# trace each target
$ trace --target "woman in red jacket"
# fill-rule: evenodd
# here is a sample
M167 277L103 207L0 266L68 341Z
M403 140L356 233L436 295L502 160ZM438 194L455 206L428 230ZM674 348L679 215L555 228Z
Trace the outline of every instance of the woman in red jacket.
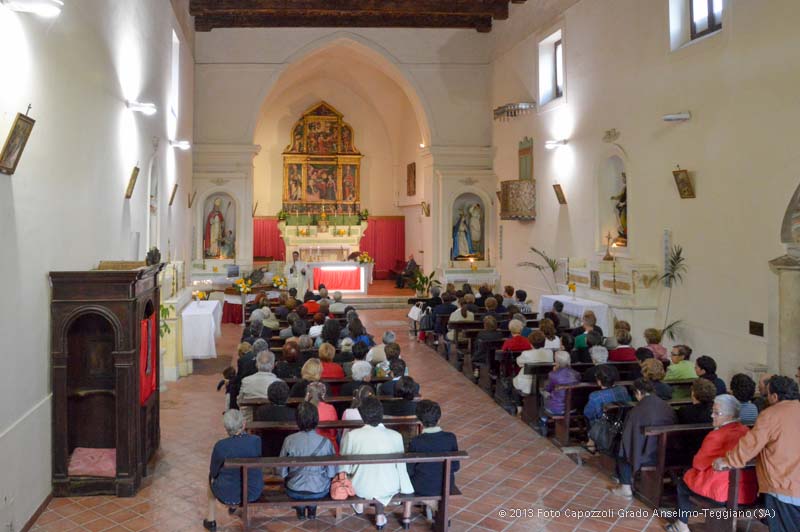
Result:
M723 505L728 497L729 471L715 471L712 466L714 460L729 452L750 429L739 422L740 402L731 395L726 394L715 397L712 413L713 430L705 437L699 450L693 460L692 468L686 472L677 487L678 503L678 520L666 528L671 532L689 532L688 517L695 508L689 499L693 495L697 495L707 500L710 507ZM753 470L744 470L740 478L739 495L739 504L751 504L756 498L758 491L757 481Z

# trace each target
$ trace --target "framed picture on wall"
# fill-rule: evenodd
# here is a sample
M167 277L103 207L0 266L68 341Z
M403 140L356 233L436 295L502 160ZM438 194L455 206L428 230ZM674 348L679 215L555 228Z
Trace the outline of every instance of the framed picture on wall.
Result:
M679 169L672 172L681 199L691 199L696 197L694 188L691 179L687 170Z
M35 124L35 120L18 112L16 117L0 153L0 172L9 175L14 174L29 137Z
M407 196L416 196L416 166L415 162L407 164Z

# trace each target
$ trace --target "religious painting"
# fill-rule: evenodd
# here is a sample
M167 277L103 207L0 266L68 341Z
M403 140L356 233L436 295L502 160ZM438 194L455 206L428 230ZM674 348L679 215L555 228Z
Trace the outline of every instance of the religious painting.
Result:
M28 116L17 113L16 117L6 140L0 153L0 173L12 175L15 171L33 128L35 121Z
M203 212L203 254L205 258L218 259L230 259L235 258L236 216L236 206L231 196L225 193L216 193L209 196L205 202Z
M344 124L341 128L341 148L342 146L341 152L346 153L355 153L356 151L353 142L353 135L352 128Z
M590 288L599 290L600 288L600 275L599 271L591 270L590 273Z
M307 173L305 195L304 201L309 202L335 202L337 199L337 165L328 163L313 163L307 165Z
M407 196L416 196L416 166L415 162L407 164Z
M287 151L292 152L304 152L304 122L298 122L293 129L292 138L292 142L290 146Z
M519 142L519 149L518 153L519 159L519 179L529 181L533 179L533 140L528 137L524 137L522 141Z
M696 197L694 188L691 179L687 170L678 169L672 172L674 177L675 183L681 199L692 199Z
M338 124L334 121L323 119L312 120L307 122L308 131L306 140L307 146L307 150L309 153L325 155L331 154L335 154L339 152L338 145Z
M284 170L285 174L284 179L286 184L284 200L290 202L301 202L303 199L303 163L290 163L285 166Z
M352 203L353 202L358 201L359 175L359 164L346 164L342 166L342 202Z

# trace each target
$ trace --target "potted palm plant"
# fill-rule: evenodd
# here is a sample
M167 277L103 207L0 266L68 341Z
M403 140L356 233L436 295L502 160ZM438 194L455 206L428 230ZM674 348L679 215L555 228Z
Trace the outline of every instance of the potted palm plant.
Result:
M441 286L441 282L435 279L435 271L431 272L427 277L421 270L417 270L409 283L409 287L415 290L418 298L428 297L429 295L430 288L434 286Z
M676 320L669 323L669 318L673 287L682 282L687 269L686 259L683 255L682 247L678 245L673 245L670 251L670 254L665 267L665 272L660 278L665 284L668 290L666 309L664 319L664 326L662 330L662 335L667 335L670 339L675 340L677 329L682 325L682 320Z

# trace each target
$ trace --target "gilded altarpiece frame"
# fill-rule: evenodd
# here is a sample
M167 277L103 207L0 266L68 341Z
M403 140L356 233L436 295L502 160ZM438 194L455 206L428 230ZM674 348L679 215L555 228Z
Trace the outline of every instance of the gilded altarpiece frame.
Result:
M283 153L283 197L284 211L294 211L315 212L323 206L330 206L332 210L337 209L357 211L360 204L361 154L355 146L355 137L352 127L343 120L343 115L324 101L309 108L293 126L290 133L290 143Z

